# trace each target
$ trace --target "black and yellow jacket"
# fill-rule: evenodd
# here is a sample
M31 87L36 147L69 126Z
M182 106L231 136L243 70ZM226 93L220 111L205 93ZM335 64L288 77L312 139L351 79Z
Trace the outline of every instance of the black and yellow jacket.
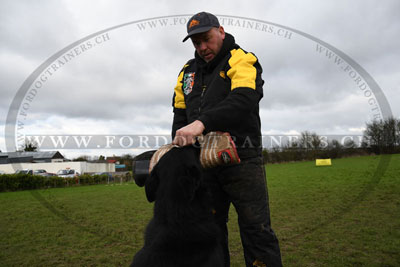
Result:
M196 120L202 121L205 127L205 133L212 131L218 131L229 132L233 138L238 148L261 148L261 129L259 113L259 102L263 95L263 81L261 75L262 69L256 57L251 53L246 52L236 44L233 36L226 33L222 48L213 60L207 63L195 53L195 58L188 61L179 74L173 97L174 117L172 131L172 138L174 138L176 130Z

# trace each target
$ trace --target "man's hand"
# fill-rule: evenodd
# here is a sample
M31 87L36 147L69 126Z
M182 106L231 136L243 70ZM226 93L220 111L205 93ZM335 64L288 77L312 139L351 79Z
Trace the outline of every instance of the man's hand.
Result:
M201 135L205 128L204 124L201 121L197 120L190 124L181 128L176 131L176 134L172 144L180 146L185 146L194 144L196 141L196 137Z

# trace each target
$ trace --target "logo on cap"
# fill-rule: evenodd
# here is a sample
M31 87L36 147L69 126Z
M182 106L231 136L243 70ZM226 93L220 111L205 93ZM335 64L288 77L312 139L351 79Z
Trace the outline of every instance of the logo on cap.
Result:
M200 22L197 20L194 19L190 22L189 29L193 27L194 26L199 25Z

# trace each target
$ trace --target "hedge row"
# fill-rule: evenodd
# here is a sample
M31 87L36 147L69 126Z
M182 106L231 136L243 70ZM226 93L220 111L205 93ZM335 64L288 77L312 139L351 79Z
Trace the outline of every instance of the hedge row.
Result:
M105 183L109 182L108 179L109 179L107 175L82 175L76 178L66 178L55 176L46 177L42 176L25 174L2 174L0 177L0 192L11 191L52 188L72 186L79 185L91 185Z

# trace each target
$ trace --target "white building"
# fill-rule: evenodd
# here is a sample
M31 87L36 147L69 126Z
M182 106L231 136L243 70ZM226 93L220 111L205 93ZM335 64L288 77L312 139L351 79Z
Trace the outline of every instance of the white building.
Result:
M115 172L115 163L103 163L79 162L64 161L65 159L59 151L49 151L47 152L22 152L0 153L0 171L10 174L22 169L30 169L32 170L43 169L50 173L57 173L57 171L64 169L73 169L80 174L102 172Z

